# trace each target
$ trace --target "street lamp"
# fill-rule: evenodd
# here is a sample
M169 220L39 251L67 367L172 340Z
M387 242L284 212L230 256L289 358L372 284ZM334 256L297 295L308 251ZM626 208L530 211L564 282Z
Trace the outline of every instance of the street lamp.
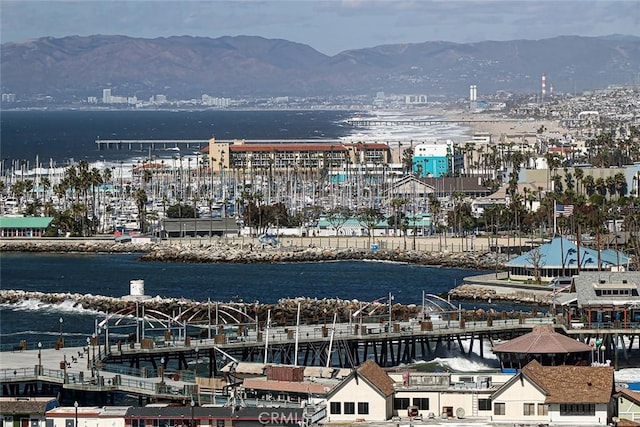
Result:
M41 375L42 373L42 368L41 355L42 343L40 342L39 341L37 345L38 347L38 375Z
M88 336L86 340L87 344L87 369L91 368L90 367L90 362L89 351L90 341L91 341L89 337Z
M195 377L197 377L198 365L198 355L199 349L197 345L196 344L195 351Z
M159 374L161 383L164 383L164 374L165 358L163 357L161 357L160 362L161 364L159 370Z
M74 402L75 414L75 426L73 427L78 427L78 407L79 405L77 401Z
M60 329L59 336L59 345L63 345L63 338L62 340L63 332L63 323L64 321L62 317L60 317L59 320Z
M194 416L194 412L195 402L192 397L191 403L190 401L191 413L191 426L189 427L195 427Z
M95 365L95 348L96 334L94 333L93 332L91 341L92 351L92 360L91 362L92 378L93 376Z

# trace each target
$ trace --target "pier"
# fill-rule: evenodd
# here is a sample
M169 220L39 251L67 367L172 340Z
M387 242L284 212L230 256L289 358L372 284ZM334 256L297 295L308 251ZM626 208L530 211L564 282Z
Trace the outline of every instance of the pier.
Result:
M501 119L497 118L479 119L417 119L397 120L373 119L360 118L345 120L345 123L354 127L367 127L390 126L428 126L448 124L462 124L485 123L521 123L523 120L515 119Z
M200 149L204 146L208 146L209 140L114 140L96 139L95 142L98 150L114 149L119 150L125 149L130 150L138 149L141 151L150 150L174 150L177 152L183 149Z
M222 399L207 387L209 379L223 375L223 367L231 363L285 364L292 365L355 368L369 358L382 366L390 367L434 358L439 349L458 349L461 354L485 356L485 344L500 340L511 339L531 331L535 325L554 324L555 328L573 338L585 342L597 336L603 344L596 350L599 360L618 360L618 351L627 359L634 345L640 350L640 330L636 328L610 328L603 325L588 329L566 327L559 318L547 316L529 317L522 315L516 319L499 318L470 321L464 317L442 316L421 321L415 319L391 323L364 323L358 324L344 323L333 325L315 324L287 327L283 326L259 330L239 325L221 327L213 337L175 337L171 335L143 339L138 342L114 342L105 335L102 343L99 336L84 346L63 347L39 346L31 342L1 353L0 385L3 396L50 395L59 391L76 399L93 395L98 402L110 402L116 394L136 395L140 401L187 401L197 396L198 401ZM619 337L625 337L628 345L619 346Z
M120 150L133 150L146 151L150 149L153 151L160 150L174 151L178 153L182 150L191 150L200 149L209 144L209 140L148 140L100 139L96 139L95 144L99 150L113 149ZM240 140L245 144L249 145L254 144L264 144L268 145L287 144L344 144L346 141L335 139L262 139L246 140L242 139L234 140L223 140L215 139L216 143L225 143L232 144Z

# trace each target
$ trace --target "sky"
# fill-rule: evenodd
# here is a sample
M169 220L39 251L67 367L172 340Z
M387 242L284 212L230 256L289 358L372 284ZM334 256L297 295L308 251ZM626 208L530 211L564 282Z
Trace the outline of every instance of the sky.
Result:
M184 0L180 1L158 0L131 0L127 1L95 0L68 1L60 0L0 0L0 35L2 43L23 41L41 37L85 36L99 34L151 38L187 35L215 38L225 36L249 35L275 39L283 39L308 45L324 54L333 55L343 51L390 44L419 43L429 41L447 41L463 43L491 40L540 39L564 35L597 36L616 34L640 36L640 0L462 0L281 0Z

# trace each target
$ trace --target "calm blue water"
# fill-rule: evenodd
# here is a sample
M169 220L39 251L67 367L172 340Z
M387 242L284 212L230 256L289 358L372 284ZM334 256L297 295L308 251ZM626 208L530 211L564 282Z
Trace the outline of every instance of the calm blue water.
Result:
M445 269L394 263L362 262L305 263L260 265L252 264L189 264L140 262L137 255L51 254L22 254L8 253L1 256L0 281L3 290L10 289L49 292L64 292L112 296L118 297L129 293L129 282L133 279L144 279L145 293L152 296L171 297L183 297L200 301L236 301L274 303L281 298L298 297L355 299L370 301L383 297L392 291L395 303L421 303L422 291L439 294L461 283L463 278L480 272L460 269ZM19 342L19 339L53 341L59 333L59 318L62 317L64 334L69 337L86 337L92 330L97 313L80 309L69 304L54 306L32 302L0 306L1 327L0 340L4 343Z
M60 165L69 159L93 161L111 161L131 158L136 154L126 150L118 151L112 150L98 151L95 143L96 139L148 139L207 140L212 137L223 140L234 139L336 139L353 131L339 122L353 114L345 111L217 111L213 110L197 111L3 111L0 117L0 135L3 159L35 161L36 155L46 166L51 158ZM145 156L149 153L137 153Z

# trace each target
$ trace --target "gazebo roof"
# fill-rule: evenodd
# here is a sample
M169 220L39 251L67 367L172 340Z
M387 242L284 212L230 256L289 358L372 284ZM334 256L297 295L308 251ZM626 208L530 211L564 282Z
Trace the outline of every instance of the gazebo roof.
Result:
M573 242L563 237L558 236L553 238L550 242L541 245L539 248L541 259L541 268L546 269L554 268L558 269L563 267L563 260L565 268L576 268L578 260L578 246ZM625 265L630 261L626 255L611 249L600 251L600 259L603 268L620 265ZM579 246L579 253L580 267L584 269L598 269L598 251L584 246ZM506 263L506 267L518 267L533 268L530 251L513 259Z
M583 343L556 332L552 325L540 325L534 326L533 331L502 344L497 345L493 349L493 353L509 353L532 354L556 354L586 352L593 350L589 345Z

